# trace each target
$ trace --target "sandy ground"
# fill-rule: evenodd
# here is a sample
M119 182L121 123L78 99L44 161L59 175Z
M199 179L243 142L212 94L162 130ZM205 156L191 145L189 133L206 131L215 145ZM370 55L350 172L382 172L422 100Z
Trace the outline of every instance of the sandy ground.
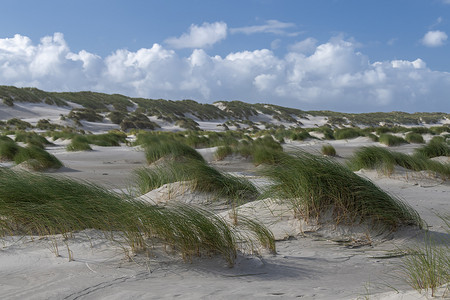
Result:
M0 299L170 299L174 298L191 299L263 299L267 298L294 299L417 299L425 297L412 290L404 281L399 272L400 257L388 257L396 250L413 245L419 239L418 232L404 229L389 236L373 239L371 245L358 245L330 238L320 232L299 234L277 242L277 254L261 253L253 256L240 255L235 266L229 269L221 258L197 258L191 263L183 262L180 258L155 249L150 256L139 254L130 260L124 255L124 250L104 239L99 232L88 230L78 233L67 242L75 260L69 262L67 248L63 241L59 240L59 254L57 258L51 240L61 238L8 237L0 241ZM68 153L62 141L54 145L47 150L57 156L64 164L64 169L50 173L55 176L63 175L96 183L115 190L123 190L132 186L131 171L145 165L145 155L136 147L93 147L94 151ZM400 173L389 178L372 171L366 171L359 174L369 178L386 191L398 196L413 206L427 222L432 234L441 237L445 235L444 223L435 214L449 214L450 185L420 174ZM213 162L212 149L201 149L200 153L215 166L223 170L237 174L250 176L256 182L265 182L255 177L255 167L247 161L234 157L221 162ZM374 144L364 137L352 140L331 142L343 160L359 147ZM286 145L287 150L301 148L313 152L318 152L323 143L314 140ZM409 153L414 146L402 146L394 149Z

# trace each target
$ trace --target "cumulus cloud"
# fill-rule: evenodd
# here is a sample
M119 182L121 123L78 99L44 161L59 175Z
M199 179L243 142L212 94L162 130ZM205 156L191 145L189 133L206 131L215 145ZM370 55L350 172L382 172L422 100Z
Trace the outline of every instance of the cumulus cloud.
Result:
M276 20L267 20L264 25L257 25L244 27L232 28L230 30L231 33L241 33L249 35L257 33L270 33L278 35L291 36L296 36L300 34L300 32L290 32L286 29L295 28L296 25L293 23L289 23L283 22Z
M422 44L428 47L436 47L444 45L444 44L448 37L446 33L438 30L434 31L428 31L421 40Z
M223 22L207 23L206 22L199 26L193 24L190 26L189 33L183 33L179 38L174 37L166 39L165 43L174 48L180 49L183 48L202 48L210 46L226 38L227 34L227 24Z
M181 56L175 51L158 44L135 51L120 49L104 58L84 50L73 54L60 32L51 36L43 38L36 44L27 37L19 35L10 38L0 39L0 85L31 86L50 91L71 91L88 90L110 93L119 93L134 97L177 99L189 98L203 102L211 102L219 100L237 100L272 103L305 109L327 109L341 111L389 111L393 110L438 111L449 111L448 96L450 92L450 73L430 70L422 59L373 62L367 56L360 52L357 44L341 37L333 38L323 44L310 37L290 47L287 54L281 58L268 49L262 49L229 53L225 56L211 56L202 49L194 49L188 57Z

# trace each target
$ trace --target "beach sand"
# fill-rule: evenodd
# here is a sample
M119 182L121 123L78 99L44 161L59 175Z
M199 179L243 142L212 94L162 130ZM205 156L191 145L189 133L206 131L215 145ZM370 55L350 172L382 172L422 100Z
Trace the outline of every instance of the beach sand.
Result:
M313 230L302 233L293 217L274 214L268 221L279 239L276 243L277 251L275 255L263 251L254 255L240 254L232 269L220 257L206 257L194 258L192 262L184 262L179 255L171 254L156 248L148 254L125 255L125 250L107 240L96 230L87 230L77 233L65 243L60 236L43 238L33 237L7 237L0 241L0 290L2 299L186 299L266 299L422 299L426 297L413 290L404 280L400 272L401 258L391 254L407 246L414 246L421 238L420 231L405 228L388 235L375 237L367 243L339 239L331 235L332 229ZM117 191L129 190L132 185L131 171L146 165L144 153L135 147L103 147L93 146L93 152L65 152L64 143L57 141L55 145L46 149L59 158L65 165L63 169L49 173L54 176L67 176L95 183ZM445 235L445 224L436 214L449 214L450 184L425 175L412 172L400 172L389 178L374 171L359 171L360 175L370 179L384 190L399 197L413 206L427 223L432 235ZM213 165L222 170L248 176L257 182L261 182L255 176L256 169L250 162L234 157L217 163L213 159L213 149L204 149L199 151ZM358 147L375 144L366 138L359 138L352 140L331 142L343 161ZM317 153L324 142L312 141L291 143L285 147L289 149L301 148L308 151ZM406 153L413 150L409 146L392 148ZM59 257L55 257L55 250L52 246L55 238L58 242ZM73 260L69 261L68 249L73 253Z

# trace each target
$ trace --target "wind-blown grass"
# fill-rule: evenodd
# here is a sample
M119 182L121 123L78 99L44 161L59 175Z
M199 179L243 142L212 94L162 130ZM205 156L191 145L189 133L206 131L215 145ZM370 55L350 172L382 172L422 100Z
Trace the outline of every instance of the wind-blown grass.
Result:
M435 172L445 178L450 178L450 165L437 162L429 159L421 154L409 155L403 153L391 151L380 147L373 146L369 147L363 147L355 152L349 163L350 168L356 171L364 168L369 169L377 169L389 175L393 173L395 166L400 166L407 169L415 171L420 171L427 170Z
M445 239L443 245L439 245L437 241L427 232L422 245L416 245L415 247L406 249L407 255L402 258L401 272L408 284L415 289L419 291L431 289L432 293L432 296L436 296L436 289L442 285L450 282L450 253L449 240L448 235ZM447 233L450 233L450 220L449 216L443 217L443 218L447 226ZM444 293L448 293L448 289Z
M223 160L226 157L233 154L233 150L232 147L228 146L220 146L216 151L214 155L215 159L219 160Z
M163 157L169 156L176 159L179 158L185 158L194 159L199 161L204 162L204 160L200 153L199 153L194 149L180 142L172 140L157 140L156 142L144 144L145 153L146 159L149 164L154 162L158 160Z
M28 162L29 167L36 171L39 171L51 168L54 169L58 169L63 166L62 162L58 160L55 156L49 153L43 149L37 146L29 146L24 148L20 147L17 153L14 157L14 163L19 164L24 162Z
M89 142L86 136L82 135L77 135L72 138L71 143L67 145L66 149L69 151L89 151L93 149L90 147Z
M355 174L349 169L326 157L320 157L303 152L299 152L290 158L285 158L281 164L268 167L263 173L275 182L266 192L268 196L280 198L290 202L297 216L302 216L306 218L319 218L322 214L332 210L335 222L355 223L367 221L371 221L390 229L394 229L401 225L416 225L421 226L422 222L417 212L406 204L382 190L370 181Z
M329 156L336 156L336 152L335 148L331 145L323 145L321 149L321 153L324 155Z
M8 160L10 161L14 159L14 157L17 153L18 152L20 147L10 138L6 136L0 136L0 161L4 160Z
M405 139L408 143L414 143L421 144L425 143L424 139L422 135L422 134L414 132L410 132L406 134Z
M16 172L0 167L0 235L24 234L46 236L44 235L62 234L68 238L73 231L88 229L97 229L110 233L105 235L113 241L117 240L114 236L120 235L134 251L142 249L146 249L154 243L154 239L180 252L185 260L189 260L192 256L204 253L219 253L232 266L237 252L236 234L233 228L226 224L224 220L217 216L200 208L181 204L169 205L162 207L135 200L125 195L110 192L98 186L84 182L79 182L66 178L57 178L46 175L23 172Z
M32 132L17 131L16 134L15 141L17 142L21 142L26 143L31 146L36 146L41 148L44 149L46 145L50 145L53 143L51 143L44 137L36 133Z
M361 130L353 128L342 128L344 129L339 129L335 130L334 134L334 138L338 140L341 139L350 139L365 135L361 132Z
M434 157L443 156L450 156L450 147L445 141L443 138L439 138L434 137L436 138L431 139L427 144L415 150L416 152L417 153L425 156L430 158Z
M244 178L234 176L221 172L201 161L191 159L182 161L167 161L160 165L154 166L150 168L143 168L135 170L135 181L140 193L144 194L165 184L182 181L190 181L195 191L206 192L212 193L220 197L228 197L234 199L248 198L252 199L258 197L258 192L256 188L251 182Z
M407 144L408 142L404 139L400 137L389 134L381 134L379 138L379 142L384 144L388 146L398 146L403 144Z

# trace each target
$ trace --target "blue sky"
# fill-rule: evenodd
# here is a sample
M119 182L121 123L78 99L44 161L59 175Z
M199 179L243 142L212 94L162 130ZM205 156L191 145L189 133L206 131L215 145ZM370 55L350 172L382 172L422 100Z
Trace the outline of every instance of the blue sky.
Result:
M70 91L89 90L149 98L192 99L206 103L222 100L271 103L304 109L324 109L353 112L378 111L439 111L450 112L450 0L260 0L222 1L208 0L176 1L110 0L48 1L0 0L0 85L32 86L51 91Z

